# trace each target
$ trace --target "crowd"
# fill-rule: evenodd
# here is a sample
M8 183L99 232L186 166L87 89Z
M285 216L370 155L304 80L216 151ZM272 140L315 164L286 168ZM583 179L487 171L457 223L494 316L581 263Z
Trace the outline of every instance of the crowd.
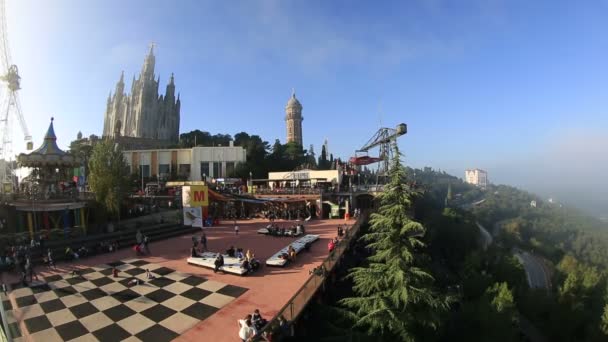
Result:
M229 257L233 258L237 258L241 263L240 267L245 270L246 270L246 274L251 273L259 269L261 265L259 261L255 258L255 254L249 249L244 253L242 248L236 248L232 246L228 249L227 249L225 254ZM224 267L224 259L223 254L219 253L214 262L214 272L218 272L223 265Z

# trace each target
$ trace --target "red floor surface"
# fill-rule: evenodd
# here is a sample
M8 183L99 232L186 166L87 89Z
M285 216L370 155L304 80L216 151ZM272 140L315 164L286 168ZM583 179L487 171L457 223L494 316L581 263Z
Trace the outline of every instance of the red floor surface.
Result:
M336 236L338 225L345 222L341 220L313 220L305 224L307 234L319 234L322 238L313 244L310 251L299 254L296 262L284 268L264 267L255 274L244 277L220 273L214 274L213 270L190 265L186 262L192 242L191 234L156 242L152 241L150 245L151 256L143 259L183 272L202 276L208 279L247 288L248 291L210 317L199 323L175 341L239 341L237 321L258 308L264 318L271 319L286 303L304 283L308 279L310 270L320 265L321 261L327 257L327 244L329 239ZM232 245L245 250L251 249L257 258L265 265L265 260L290 243L296 238L280 238L257 234L257 230L264 227L269 223L265 220L238 221L240 229L239 236L235 235L233 222L225 222L220 226L205 229L208 239L207 247L212 252L224 251ZM127 248L115 253L100 255L69 264L58 264L58 273L67 272L74 268L86 267L134 257L134 253ZM38 267L39 275L45 276L55 273ZM288 227L292 223L278 220L277 225Z

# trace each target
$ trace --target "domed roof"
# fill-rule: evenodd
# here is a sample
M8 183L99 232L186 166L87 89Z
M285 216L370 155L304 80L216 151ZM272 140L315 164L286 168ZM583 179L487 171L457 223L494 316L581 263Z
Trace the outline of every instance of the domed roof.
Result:
M297 108L301 109L302 107L301 103L298 100L295 95L295 90L293 90L292 95L288 101L286 108Z
M28 154L21 154L17 157L20 166L29 167L52 166L64 166L68 167L77 166L80 164L80 159L72 155L61 150L56 143L57 138L54 131L53 122L54 118L51 118L51 122L48 129L41 146L37 149Z

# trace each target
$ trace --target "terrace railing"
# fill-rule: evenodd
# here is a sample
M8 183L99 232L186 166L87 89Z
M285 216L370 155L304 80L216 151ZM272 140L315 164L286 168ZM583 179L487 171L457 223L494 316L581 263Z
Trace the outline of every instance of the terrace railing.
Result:
M258 334L257 341L269 341L272 335L272 341L280 340L281 336L291 336L293 333L293 324L297 319L320 288L325 285L326 276L332 272L335 266L339 264L341 259L344 254L352 245L357 238L361 227L368 217L367 212L357 219L356 223L351 227L345 231L344 238L337 244L335 248L323 262L320 266L310 271L310 276L303 285Z

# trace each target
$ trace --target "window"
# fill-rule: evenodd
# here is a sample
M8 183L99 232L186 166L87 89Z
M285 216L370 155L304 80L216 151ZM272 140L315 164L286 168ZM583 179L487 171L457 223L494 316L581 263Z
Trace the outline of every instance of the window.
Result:
M209 163L208 161L204 161L200 163L200 171L201 179L205 180L205 178L210 176L209 167Z
M159 178L163 178L163 179L168 177L170 173L170 165L168 164L160 164L159 167Z
M191 165L189 164L179 164L178 170L179 176L184 177L190 177L190 173Z
M213 177L216 178L221 178L222 176L221 170L222 172L221 162L213 162Z
M150 166L148 165L141 165L140 167L141 175L144 177L150 177Z
M233 175L235 168L235 162L226 162L226 176L229 177L233 176Z

